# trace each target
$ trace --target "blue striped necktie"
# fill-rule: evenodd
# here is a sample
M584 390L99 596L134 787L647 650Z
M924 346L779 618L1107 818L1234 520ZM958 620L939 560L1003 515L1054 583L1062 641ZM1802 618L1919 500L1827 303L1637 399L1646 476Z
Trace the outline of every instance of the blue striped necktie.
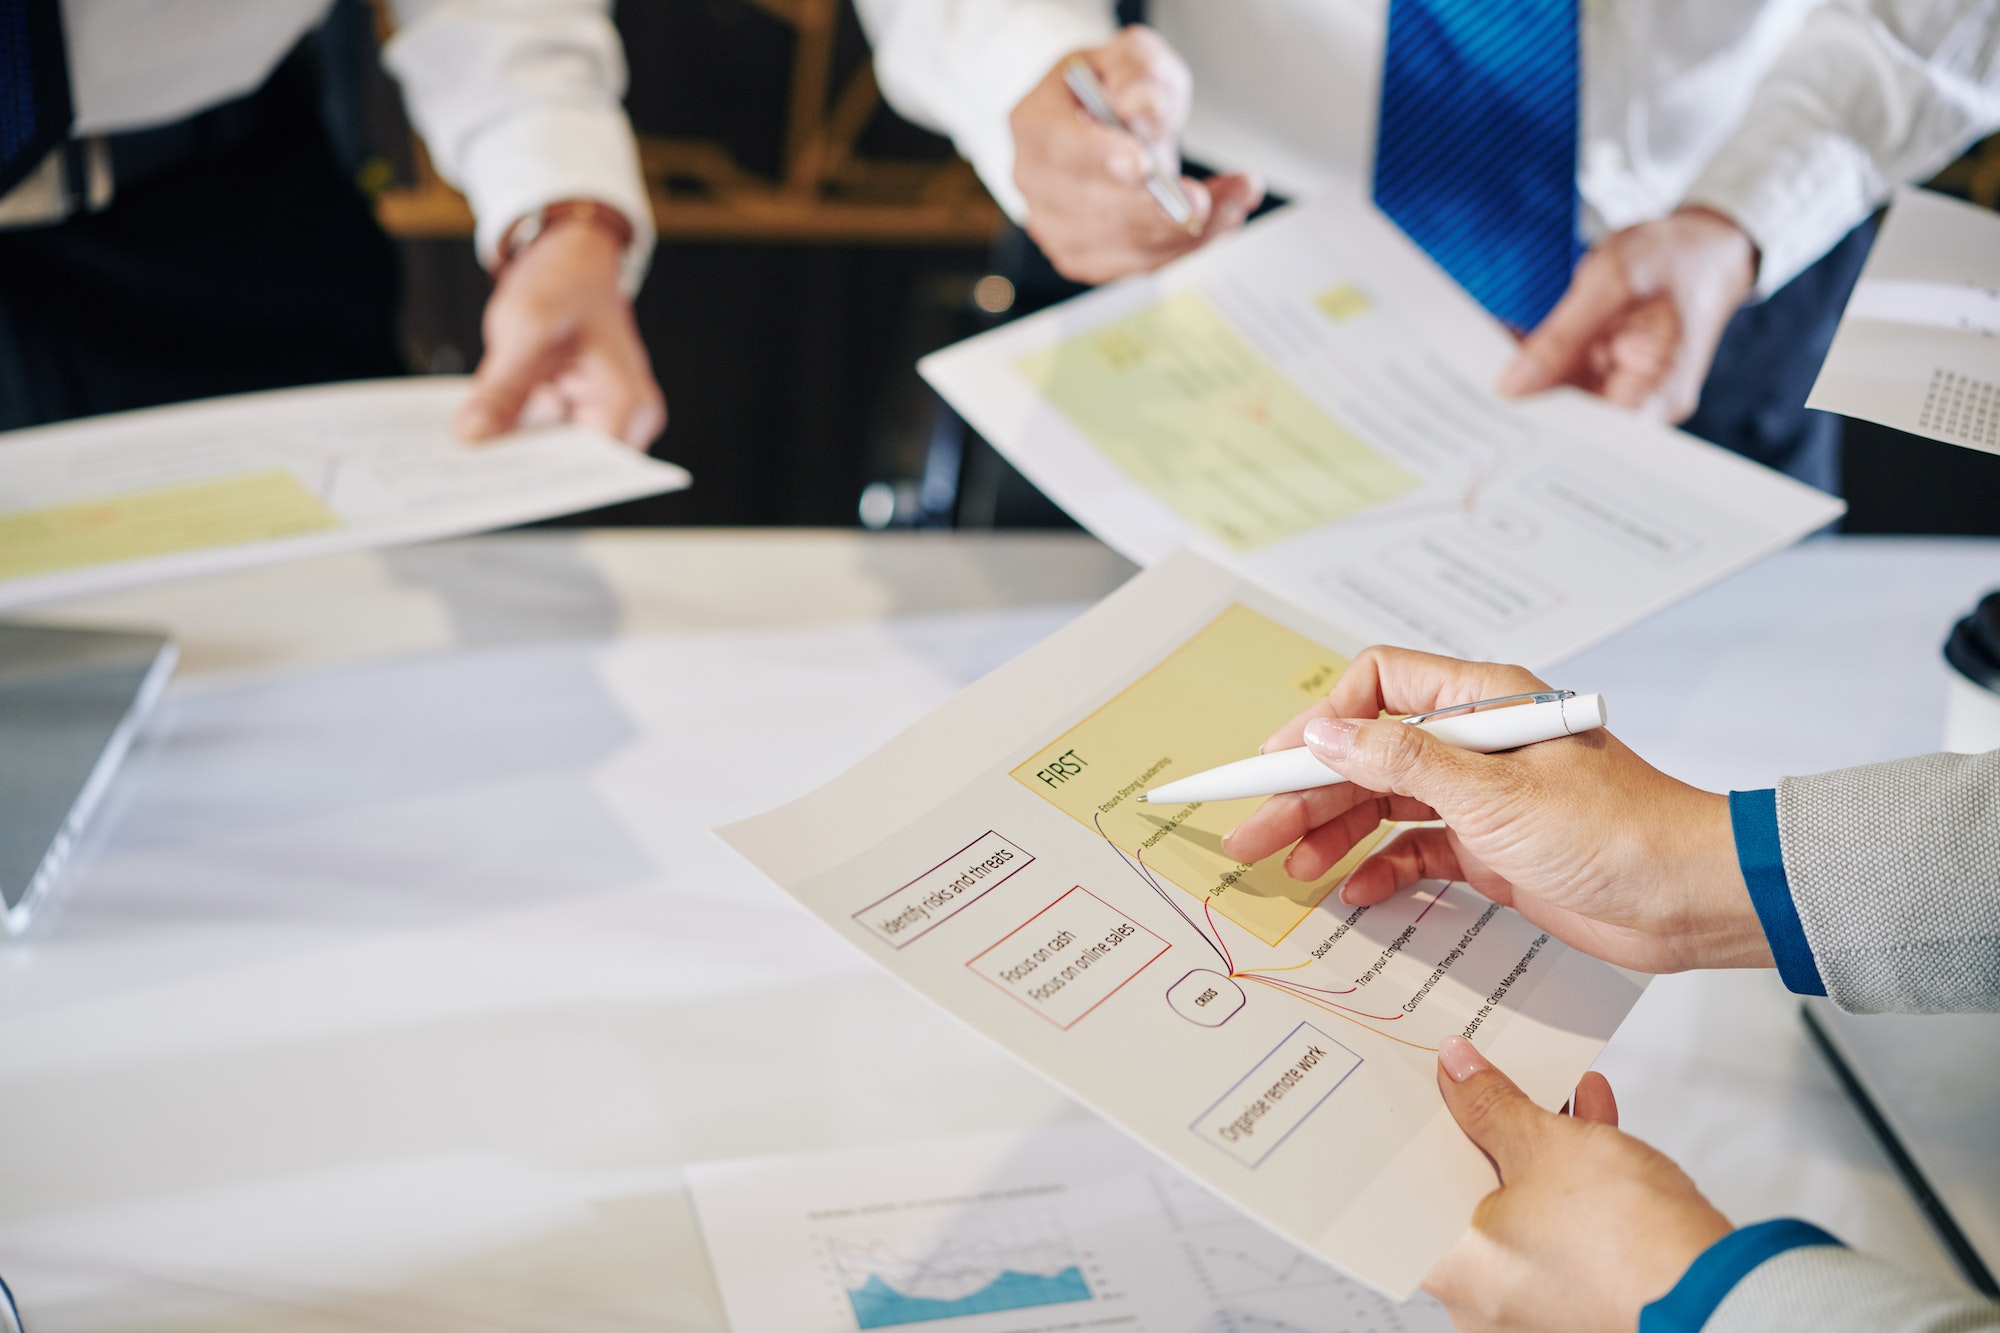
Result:
M58 0L0 0L0 196L9 191L55 147L66 139L73 119Z
M1581 249L1577 238L1578 0L1390 0L1376 151L1374 195L1376 204L1491 313L1518 330L1534 328L1561 297Z

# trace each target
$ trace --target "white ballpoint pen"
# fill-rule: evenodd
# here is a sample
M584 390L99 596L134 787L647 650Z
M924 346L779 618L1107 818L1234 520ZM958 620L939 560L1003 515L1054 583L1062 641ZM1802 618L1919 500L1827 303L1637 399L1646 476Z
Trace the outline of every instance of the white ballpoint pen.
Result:
M1489 754L1605 727L1608 713L1602 695L1546 691L1478 701L1403 718L1456 748ZM1140 794L1139 800L1155 804L1178 804L1267 796L1333 785L1347 780L1303 746L1260 755L1200 772Z

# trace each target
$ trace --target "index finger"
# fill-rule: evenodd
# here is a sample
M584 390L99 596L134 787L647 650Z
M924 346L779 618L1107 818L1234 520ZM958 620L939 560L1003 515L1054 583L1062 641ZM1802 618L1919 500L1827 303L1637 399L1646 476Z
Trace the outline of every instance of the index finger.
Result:
M525 334L519 333L490 340L485 354L475 371L472 391L455 417L454 429L461 439L477 442L513 430L534 388L554 375L566 352L561 340L548 336L544 329Z
M1359 808L1365 813L1356 825L1350 847L1384 819L1410 821L1435 819L1435 810L1411 798L1371 791L1346 781L1298 792L1283 793L1270 797L1223 838L1225 852L1239 861L1253 863L1299 841L1310 833Z
M1103 85L1113 109L1135 131L1154 140L1172 141L1185 121L1193 84L1187 66L1163 37L1147 26L1133 25L1123 29L1111 43L1085 54Z
M1074 106L1075 116L1057 119L1036 127L1027 143L1017 143L1017 155L1024 152L1040 158L1045 169L1086 180L1115 183L1142 191L1149 160L1144 145L1131 133L1099 123L1079 106Z
M1589 256L1578 266L1564 295L1539 325L1524 338L1513 361L1503 372L1498 388L1504 395L1517 396L1540 392L1558 385L1584 382L1587 354L1617 318L1632 304L1633 294L1621 264L1600 250Z

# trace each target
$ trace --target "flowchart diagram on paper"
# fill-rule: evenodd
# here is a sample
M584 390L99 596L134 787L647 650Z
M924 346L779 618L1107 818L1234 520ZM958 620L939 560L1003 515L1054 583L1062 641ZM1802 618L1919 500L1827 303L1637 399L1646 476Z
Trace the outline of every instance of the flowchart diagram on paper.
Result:
M1435 1046L1445 1032L1467 1033L1547 1104L1559 1104L1640 992L1637 979L1581 955L1464 886L1430 883L1372 908L1347 908L1333 893L1349 865L1390 831L1381 828L1345 864L1310 884L1290 880L1277 863L1239 864L1222 851L1221 835L1256 807L1252 800L1161 806L1137 802L1137 791L1250 752L1283 721L1323 694L1357 643L1191 552L1169 558L819 791L777 811L722 830L723 837L865 953L1293 1241L1393 1295L1406 1297L1492 1183L1491 1168L1450 1121L1435 1088Z

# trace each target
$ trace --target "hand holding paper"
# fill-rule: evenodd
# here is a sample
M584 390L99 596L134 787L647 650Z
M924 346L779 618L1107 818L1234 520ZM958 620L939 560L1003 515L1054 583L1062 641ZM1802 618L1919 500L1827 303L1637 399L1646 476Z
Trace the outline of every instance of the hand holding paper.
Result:
M1838 500L1569 387L1509 400L1493 387L1517 351L1515 340L1375 209L1331 198L1284 208L1152 274L1111 285L931 355L919 367L932 384L1041 489L1105 541L1141 564L1188 543L1298 604L1375 640L1537 666L1562 658L1838 516ZM1618 376L1705 361L1747 278L1741 252L1725 286L1700 297L1679 261L1615 267L1606 298L1593 297L1550 374L1563 380L1576 360L1602 391ZM1669 336L1637 364L1621 360L1656 320Z
M666 427L666 405L627 299L620 290L621 250L608 234L586 222L556 222L530 244L501 273L482 320L486 350L475 375L474 390L453 423L461 439L485 439L516 429L533 397L547 397L555 415L643 451Z
M1469 1043L1447 1038L1442 1047L1438 1084L1447 1106L1463 1131L1493 1162L1501 1183L1474 1215L1472 1226L1426 1278L1425 1287L1444 1303L1462 1330L1635 1328L1641 1307L1667 1292L1706 1248L1733 1228L1671 1160L1619 1130L1616 1102L1603 1075L1587 1073L1574 1092L1571 1117L1553 1114L1536 1105Z
M1659 420L1681 422L1693 414L1724 329L1756 283L1758 249L1736 223L1708 209L1691 208L1614 233L1595 246L1578 267L1561 302L1528 337L1500 380L1501 391L1518 396L1568 384Z

